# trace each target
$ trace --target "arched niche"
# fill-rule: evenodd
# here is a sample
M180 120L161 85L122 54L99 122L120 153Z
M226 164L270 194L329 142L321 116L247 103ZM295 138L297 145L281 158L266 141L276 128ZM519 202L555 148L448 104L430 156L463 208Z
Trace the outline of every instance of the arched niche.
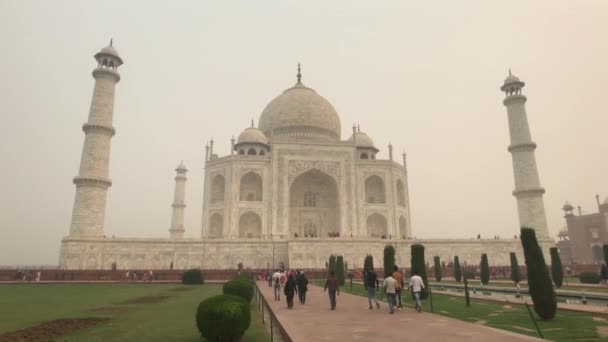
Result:
M211 203L220 203L224 202L225 190L225 180L224 176L220 175L216 175L213 179L212 181L211 192Z
M405 207L405 202L406 204L405 198L405 194L404 185L402 181L401 180L397 180L396 184L397 200L397 204L400 206Z
M251 171L242 176L240 182L240 186L239 201L262 201L263 197L263 182L261 176L255 172Z
M399 237L404 239L407 238L406 220L402 214L399 218Z
M369 177L365 181L365 190L366 202L369 204L386 204L385 193L385 187L384 182L378 175L374 175Z
M368 236L374 238L388 238L388 232L387 219L382 215L378 213L375 213L367 217L367 228Z
M262 226L261 219L259 215L253 212L249 211L241 216L239 220L239 238L260 238L262 234Z
M338 186L335 180L326 173L316 169L312 169L301 174L294 179L290 187L290 204L289 217L290 237L338 237L340 230L340 212L338 190Z
M210 217L209 222L209 232L208 234L209 238L222 238L223 236L223 217L219 213L215 213Z

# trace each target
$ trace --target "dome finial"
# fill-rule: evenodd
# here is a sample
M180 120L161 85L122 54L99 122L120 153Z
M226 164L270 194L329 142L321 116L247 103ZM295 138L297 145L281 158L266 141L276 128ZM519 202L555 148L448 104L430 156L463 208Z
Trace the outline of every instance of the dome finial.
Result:
M111 38L110 42L110 46L113 46L113 38Z
M298 63L298 68L297 79L297 83L301 83L301 76L302 78L301 71L301 63Z
M254 120L252 117L251 123L251 127L254 127Z
M357 124L357 131L360 132L361 130L360 131L360 126L361 125Z
M509 75L511 76L512 75L511 68L509 68Z

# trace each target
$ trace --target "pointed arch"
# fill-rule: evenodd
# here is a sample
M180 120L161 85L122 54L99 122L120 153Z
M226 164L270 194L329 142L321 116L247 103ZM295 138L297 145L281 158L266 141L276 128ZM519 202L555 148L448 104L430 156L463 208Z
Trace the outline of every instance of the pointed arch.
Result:
M247 153L247 155L256 155L257 153L255 149L254 148L250 148Z
M223 175L218 174L214 177L212 181L211 194L211 203L220 203L224 202L225 190L225 179Z
M378 238L388 238L388 228L387 221L386 217L378 213L375 213L367 217L367 231L369 237Z
M369 204L386 204L385 192L385 188L384 181L380 177L376 175L372 175L365 180L365 188L366 202Z
M240 186L239 201L263 201L263 183L262 178L257 172L250 171L241 177Z
M403 182L401 180L397 180L396 186L397 198L397 204L400 206L405 207L406 203L405 198L405 191Z
M399 237L404 239L407 238L407 226L405 217L402 214L399 218Z
M223 236L223 217L219 213L215 213L210 217L209 222L209 230L208 234L209 238L222 238Z
M289 192L290 200L289 216L288 220L290 229L290 236L328 237L335 237L339 236L340 228L340 217L339 194L338 185L335 179L326 173L317 169L311 169L302 173L295 178L291 184Z
M239 220L239 238L260 238L262 231L262 225L260 216L252 211L248 211L248 212L242 215Z

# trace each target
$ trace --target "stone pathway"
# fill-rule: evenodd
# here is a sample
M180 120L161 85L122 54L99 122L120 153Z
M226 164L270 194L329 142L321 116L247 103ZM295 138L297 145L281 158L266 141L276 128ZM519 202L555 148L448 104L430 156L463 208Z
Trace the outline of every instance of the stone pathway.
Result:
M418 313L410 309L404 308L402 312L396 311L394 315L389 315L387 303L382 302L379 310L368 310L368 303L366 298L345 293L341 293L337 300L337 310L330 311L328 295L319 286L309 285L306 305L301 305L294 297L294 306L292 310L287 309L285 298L282 293L280 302L274 301L272 289L267 282L258 282L258 286L280 322L294 342L331 341L398 341L402 340L451 341L490 341L494 342L511 341L542 341L531 337L429 313Z

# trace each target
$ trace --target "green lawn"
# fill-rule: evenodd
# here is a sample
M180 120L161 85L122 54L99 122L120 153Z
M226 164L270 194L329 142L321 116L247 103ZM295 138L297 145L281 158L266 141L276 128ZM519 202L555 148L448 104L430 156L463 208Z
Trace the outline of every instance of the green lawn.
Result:
M221 293L221 285L188 286L175 284L58 284L56 285L0 285L0 334L28 327L43 321L62 318L109 317L109 321L61 338L61 340L73 341L201 341L195 322L196 309L201 300L210 296ZM268 341L269 337L252 300L252 322L242 341ZM123 304L123 302L145 296L170 296L157 303ZM184 288L192 289L184 291L175 291Z
M433 299L433 312L439 314L466 321L472 322L527 335L539 337L524 305L499 303L495 302L471 299L471 307L467 308L463 298L445 295L434 294ZM559 310L556 317L553 321L539 321L539 325L546 339L557 341L608 341L608 338L600 338L596 331L597 326L608 328L608 316ZM340 290L362 296L367 297L367 292L361 284L353 284L352 292L348 283ZM403 298L406 302L406 306L413 307L410 292L403 294ZM424 304L424 310L430 313L430 301L426 300ZM318 285L323 285L321 281L314 281Z
M562 287L556 290L562 290L564 291L579 292L579 293L586 292L603 293L608 294L608 287L594 287L572 286L566 286L566 283L564 282ZM488 286L495 287L500 287L511 288L515 289L517 287L512 283L504 283L492 282L490 279ZM478 279L469 280L470 286L480 289L481 287ZM439 283L451 284L455 284L462 285L462 282L459 283L453 280L443 280ZM520 291L527 291L527 284L520 284ZM430 283L438 283L433 279L429 278ZM580 285L579 281L576 283Z

